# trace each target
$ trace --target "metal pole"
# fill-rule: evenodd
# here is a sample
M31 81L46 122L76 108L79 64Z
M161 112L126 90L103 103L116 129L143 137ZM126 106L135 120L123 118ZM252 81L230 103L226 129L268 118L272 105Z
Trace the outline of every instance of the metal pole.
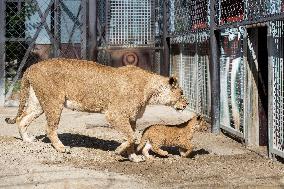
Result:
M210 52L211 56L210 56L211 88L211 117L212 129L212 133L218 134L220 131L220 78L219 74L220 68L218 57L219 52L218 39L219 33L216 29L216 20L215 14L216 16L215 6L216 2L215 0L211 0L210 3Z
M97 0L90 0L89 3L89 43L89 59L92 60L97 61Z
M110 0L105 0L105 28L104 26L105 30L104 28L105 36L106 44L108 47L109 43L109 32L110 34L109 30L109 26L108 25L110 21L109 12L110 14Z
M55 40L55 43L53 45L53 55L54 57L58 57L60 56L60 52L61 36L61 28L60 30L61 24L60 6L60 1L58 0L54 0L54 4L53 9L51 12L53 13L54 17L52 25L53 25L53 32Z
M161 75L168 76L169 74L169 62L170 58L169 54L170 42L169 38L167 38L168 32L168 26L167 21L168 23L167 5L167 0L163 1L163 43L162 41L163 47L163 63L161 63Z
M273 38L271 28L271 26L268 26L267 44L268 56L268 100L268 142L269 140L268 147L268 154L270 159L275 159L275 155L272 153L273 149L273 134L274 136L273 129L274 131L273 124L273 92L274 84L273 86L274 80L273 76L274 60L273 62L274 51L272 51L276 48L273 48L275 44ZM279 54L282 55L283 51Z
M88 4L87 0L82 0L81 3L82 9L80 10L82 23L81 26L81 58L83 59L87 59L87 28L88 22L87 17L88 7L87 3Z
M4 106L5 100L5 7L6 9L5 4L6 6L5 0L1 0L0 3L0 106Z

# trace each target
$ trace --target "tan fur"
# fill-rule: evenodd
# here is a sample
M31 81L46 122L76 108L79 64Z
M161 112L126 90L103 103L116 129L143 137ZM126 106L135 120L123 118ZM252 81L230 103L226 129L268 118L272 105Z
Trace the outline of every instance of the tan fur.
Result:
M23 76L21 89L20 104L17 116L13 119L6 118L6 123L13 123L18 120L20 134L24 140L31 141L26 132L28 125L35 119L44 112L47 120L47 134L56 150L61 152L65 152L64 146L59 139L56 132L60 118L62 110L64 106L74 110L92 112L100 112L105 113L107 121L116 129L123 133L128 140L118 147L117 152L121 153L126 150L130 154L134 152L133 146L134 142L134 132L136 125L136 120L142 116L145 110L146 104L162 104L174 107L177 109L184 109L187 104L186 99L182 96L182 92L176 79L164 77L144 70L134 66L128 66L116 68L105 66L89 61L70 59L50 59L36 64L27 69Z
M169 153L161 149L162 146L174 146L179 147L180 152L181 156L186 157L191 153L193 149L193 145L191 144L191 140L195 131L200 130L204 130L206 126L204 119L199 116L194 116L193 118L184 123L177 125L165 125L159 124L150 126L144 131L142 136L141 141L137 149L139 152L143 147L142 154L148 158L153 158L149 154L150 148L154 152L162 156L167 156Z

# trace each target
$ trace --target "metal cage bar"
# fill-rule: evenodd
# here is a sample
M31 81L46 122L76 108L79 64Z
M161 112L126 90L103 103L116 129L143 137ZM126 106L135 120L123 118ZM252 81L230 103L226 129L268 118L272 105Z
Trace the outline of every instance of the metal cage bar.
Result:
M4 0L0 1L0 106L4 106L5 100L5 12L6 4Z

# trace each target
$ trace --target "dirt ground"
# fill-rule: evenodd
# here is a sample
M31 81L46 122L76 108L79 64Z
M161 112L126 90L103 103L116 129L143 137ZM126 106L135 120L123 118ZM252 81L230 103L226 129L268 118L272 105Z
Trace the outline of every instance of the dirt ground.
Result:
M62 154L55 151L50 144L45 134L45 117L41 116L28 129L30 133L36 137L37 141L33 143L26 143L20 140L16 125L7 125L4 121L5 117L14 116L17 108L0 109L0 188L284 188L284 164L276 161L271 161L265 157L265 148L251 149L222 134L216 135L209 132L199 132L194 135L193 141L195 148L191 158L180 158L176 148L166 148L173 155L168 158L157 157L156 160L137 163L130 162L125 158L115 154L114 150L122 142L120 134L109 127L102 114L93 114L64 110L58 132L63 143L70 148L71 154ZM176 124L187 120L193 115L187 111L179 113L170 108L162 106L149 106L144 115L138 122L137 143L144 128L154 123L163 123Z

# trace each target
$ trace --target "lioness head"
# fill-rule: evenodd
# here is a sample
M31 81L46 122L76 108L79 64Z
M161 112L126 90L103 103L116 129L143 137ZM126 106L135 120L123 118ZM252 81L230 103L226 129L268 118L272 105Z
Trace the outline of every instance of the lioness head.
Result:
M179 86L177 79L174 77L169 77L171 78L167 78L167 80L163 82L163 84L159 89L155 96L154 95L150 101L151 104L161 104L173 107L177 110L181 110L185 109L188 104L188 103L187 99L183 96L183 92L181 88Z

